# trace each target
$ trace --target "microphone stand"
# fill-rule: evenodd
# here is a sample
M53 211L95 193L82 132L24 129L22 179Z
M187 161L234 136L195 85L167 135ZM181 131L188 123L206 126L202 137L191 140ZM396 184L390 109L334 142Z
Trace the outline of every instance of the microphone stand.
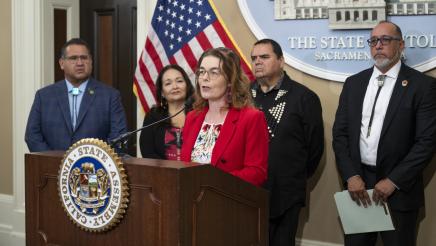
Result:
M147 128L160 123L167 120L172 118L176 116L182 112L186 109L186 104L185 107L184 107L173 115L169 116L166 117L157 121L151 123L135 130L128 132L125 133L116 138L109 141L110 146L114 148L119 147L120 149L127 144L128 141L130 137L134 134Z

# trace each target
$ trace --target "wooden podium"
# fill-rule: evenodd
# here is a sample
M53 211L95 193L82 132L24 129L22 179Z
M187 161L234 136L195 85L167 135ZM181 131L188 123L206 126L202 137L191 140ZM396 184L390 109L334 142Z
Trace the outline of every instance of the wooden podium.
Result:
M87 232L74 225L63 208L57 191L57 176L64 152L26 153L25 160L26 236L26 245L107 245L194 246L228 246L233 245L238 246L267 245L268 237L268 194L266 190L254 186L209 165L199 165L181 162L150 159L130 158L123 161L128 177L130 200L126 213L120 223L110 230L102 233Z

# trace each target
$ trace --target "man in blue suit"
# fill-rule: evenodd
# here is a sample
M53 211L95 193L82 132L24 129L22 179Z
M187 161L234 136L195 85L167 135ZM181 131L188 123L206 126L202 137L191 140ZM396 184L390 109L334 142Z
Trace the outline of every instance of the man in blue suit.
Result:
M92 70L92 58L89 45L81 39L76 38L68 41L62 48L59 63L61 68L64 72L65 79L43 88L37 91L28 120L25 135L25 140L31 152L35 152L51 150L66 150L74 143L84 138L97 138L106 141L110 140L126 132L126 119L119 92L112 88L90 77Z

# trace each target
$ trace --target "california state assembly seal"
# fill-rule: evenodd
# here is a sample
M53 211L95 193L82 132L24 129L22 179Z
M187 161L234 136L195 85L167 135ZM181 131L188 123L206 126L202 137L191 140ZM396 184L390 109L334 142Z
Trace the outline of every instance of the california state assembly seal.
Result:
M78 226L85 231L98 232L107 231L116 225L122 218L127 208L128 200L128 195L127 177L120 158L108 144L99 139L87 138L79 141L72 145L66 153L60 167L58 178L58 189L61 202L70 219Z

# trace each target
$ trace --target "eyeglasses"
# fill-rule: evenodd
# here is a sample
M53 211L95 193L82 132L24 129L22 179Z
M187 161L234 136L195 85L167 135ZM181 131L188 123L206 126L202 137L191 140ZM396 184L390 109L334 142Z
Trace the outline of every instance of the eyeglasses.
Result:
M388 45L394 40L400 41L402 39L399 37L386 36L382 36L380 37L371 37L371 38L367 40L369 46L371 47L375 47L379 41L383 45Z
M88 55L81 55L79 56L74 56L64 57L64 59L74 64L75 64L80 60L84 63L85 63L89 62L90 58L90 56Z
M196 71L196 77L199 79L203 79L207 73L210 80L214 80L218 78L221 74L221 70L218 68L213 68L209 70L204 69L200 69Z

